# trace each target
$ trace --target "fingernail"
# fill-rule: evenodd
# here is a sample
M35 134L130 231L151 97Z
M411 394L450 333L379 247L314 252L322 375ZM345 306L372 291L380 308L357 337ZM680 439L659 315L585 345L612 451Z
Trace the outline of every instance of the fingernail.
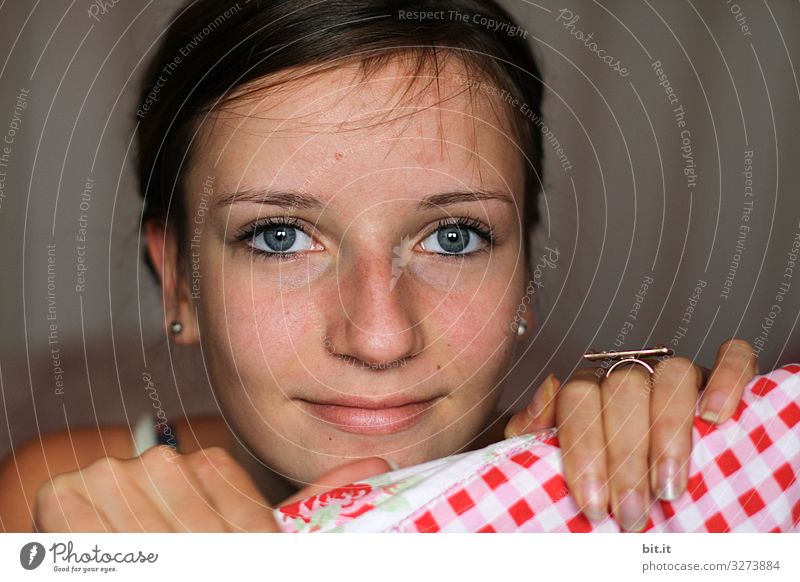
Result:
M390 469L390 471L394 471L399 469L400 468L399 464L395 461L389 458L382 457L382 459L386 462Z
M682 494L684 487L681 469L679 462L675 459L671 458L665 458L658 466L658 481L657 488L659 500L672 501L678 498Z
M584 514L592 521L599 521L603 519L607 516L606 506L603 495L603 483L597 480L592 479L585 482L582 486L582 495L585 506Z
M701 419L711 423L717 423L721 412L727 400L727 396L724 393L718 392L710 393L704 405L704 410L701 415Z
M646 519L643 496L635 490L630 490L622 496L619 505L619 515L620 523L625 530L629 532L638 532L642 530L646 523Z
M537 392L528 408L529 414L532 420L537 419L542 413L553 397L555 382L555 377L551 372L545 379Z
M505 438L514 438L525 433L525 429L531 424L532 420L530 416L529 405L521 411L523 414L518 413L514 415L504 430L504 434Z

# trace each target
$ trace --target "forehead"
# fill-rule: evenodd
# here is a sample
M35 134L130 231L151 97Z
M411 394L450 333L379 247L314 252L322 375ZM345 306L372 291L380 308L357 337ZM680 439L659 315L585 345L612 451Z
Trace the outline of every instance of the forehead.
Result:
M229 191L268 187L308 191L323 197L358 188L353 185L381 183L384 194L417 197L439 187L492 188L521 193L522 161L509 122L512 116L490 92L471 89L466 71L459 59L447 59L436 72L414 68L399 59L393 59L365 78L357 64L349 64L259 91L258 81L247 87L248 97L235 99L210 114L201 124L195 158L204 176L213 173L220 190ZM418 187L422 180L427 188Z

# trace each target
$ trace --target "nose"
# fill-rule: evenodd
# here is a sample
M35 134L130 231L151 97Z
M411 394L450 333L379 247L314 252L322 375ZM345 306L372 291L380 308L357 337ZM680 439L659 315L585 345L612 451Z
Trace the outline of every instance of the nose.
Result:
M393 264L391 254L382 255L371 254L354 257L345 264L339 263L338 281L340 304L339 311L328 331L336 355L359 361L364 365L377 369L391 368L418 354L425 347L422 327L416 322L412 288L408 277Z

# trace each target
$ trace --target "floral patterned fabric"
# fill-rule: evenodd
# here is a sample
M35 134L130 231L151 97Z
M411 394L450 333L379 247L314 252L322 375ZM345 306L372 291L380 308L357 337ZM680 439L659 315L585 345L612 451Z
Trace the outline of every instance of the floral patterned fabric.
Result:
M383 474L276 509L274 514L286 532L620 532L613 518L591 523L579 512L563 477L557 434L555 430L540 436L527 435L503 441L482 449ZM717 426L695 417L688 490L674 502L655 501L645 532L800 532L800 365L792 364L753 379L748 385L743 399L732 420Z

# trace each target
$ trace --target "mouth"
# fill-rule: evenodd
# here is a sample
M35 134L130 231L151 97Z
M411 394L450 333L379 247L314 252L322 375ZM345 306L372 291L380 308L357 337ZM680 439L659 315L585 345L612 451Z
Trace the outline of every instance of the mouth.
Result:
M341 431L358 434L390 434L403 431L421 422L435 403L442 398L438 396L427 400L413 400L397 398L388 398L379 400L348 396L342 396L328 401L314 401L303 399L297 399L298 403L314 417L333 426Z

